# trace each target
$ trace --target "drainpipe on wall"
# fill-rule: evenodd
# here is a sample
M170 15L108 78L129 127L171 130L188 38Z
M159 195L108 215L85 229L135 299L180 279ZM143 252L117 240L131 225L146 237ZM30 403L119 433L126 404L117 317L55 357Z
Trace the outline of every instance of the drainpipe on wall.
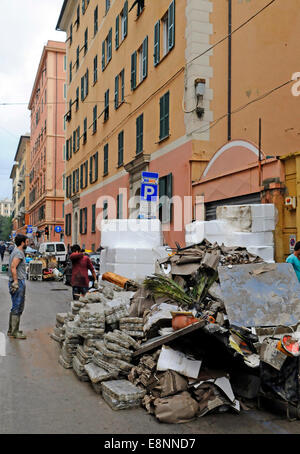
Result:
M231 141L231 117L232 87L232 35L231 37L232 29L232 0L228 0L228 55L228 142Z

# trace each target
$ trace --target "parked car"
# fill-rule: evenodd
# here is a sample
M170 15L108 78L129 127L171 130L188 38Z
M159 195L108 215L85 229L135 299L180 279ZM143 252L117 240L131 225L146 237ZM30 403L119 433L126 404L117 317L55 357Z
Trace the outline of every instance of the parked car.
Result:
M67 250L65 244L62 242L44 242L46 243L41 243L39 247L39 253L43 255L55 255L57 262L66 262L67 256Z

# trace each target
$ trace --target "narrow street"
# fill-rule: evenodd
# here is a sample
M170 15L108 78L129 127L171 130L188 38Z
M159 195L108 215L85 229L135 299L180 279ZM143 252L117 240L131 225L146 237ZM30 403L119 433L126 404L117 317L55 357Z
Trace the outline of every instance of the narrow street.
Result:
M59 345L49 337L54 325L56 313L69 311L68 303L71 298L71 289L58 282L27 282L27 292L25 309L20 326L28 337L26 341L18 341L6 338L6 356L0 358L0 393L1 399L0 434L164 434L177 435L200 434L300 434L300 422L288 422L283 415L254 410L244 411L237 415L229 413L206 416L191 423L174 425L161 424L143 409L114 411L95 393L89 383L79 382L72 370L65 370L58 362ZM0 331L6 334L10 302L7 290L7 273L0 273Z

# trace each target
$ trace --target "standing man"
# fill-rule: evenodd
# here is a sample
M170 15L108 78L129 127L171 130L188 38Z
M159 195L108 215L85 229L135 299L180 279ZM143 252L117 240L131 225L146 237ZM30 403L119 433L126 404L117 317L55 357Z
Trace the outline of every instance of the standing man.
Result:
M287 263L291 263L295 271L299 281L300 281L300 241L296 243L294 249L294 253L293 253L287 257L286 261Z
M12 307L9 320L9 327L7 335L16 339L26 339L26 336L19 329L20 319L24 309L25 300L26 276L25 255L24 253L29 241L25 235L19 234L15 238L15 242L16 246L10 255L9 264L9 290L12 301Z
M98 288L97 277L93 266L90 258L82 253L79 245L73 245L71 248L71 252L70 259L72 263L72 275L71 282L73 293L73 300L79 299L78 295L83 296L88 292L89 288L89 283L88 270L90 270L93 276L95 282L93 287Z
M4 255L6 248L4 242L1 242L0 247L0 251L1 259L2 263L4 259Z

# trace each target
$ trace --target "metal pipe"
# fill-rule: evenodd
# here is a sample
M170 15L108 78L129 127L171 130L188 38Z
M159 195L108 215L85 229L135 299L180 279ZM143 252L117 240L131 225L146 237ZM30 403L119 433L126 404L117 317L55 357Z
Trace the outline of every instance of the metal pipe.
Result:
M232 100L232 35L231 37L232 31L232 0L228 0L228 141L231 141L231 120Z

